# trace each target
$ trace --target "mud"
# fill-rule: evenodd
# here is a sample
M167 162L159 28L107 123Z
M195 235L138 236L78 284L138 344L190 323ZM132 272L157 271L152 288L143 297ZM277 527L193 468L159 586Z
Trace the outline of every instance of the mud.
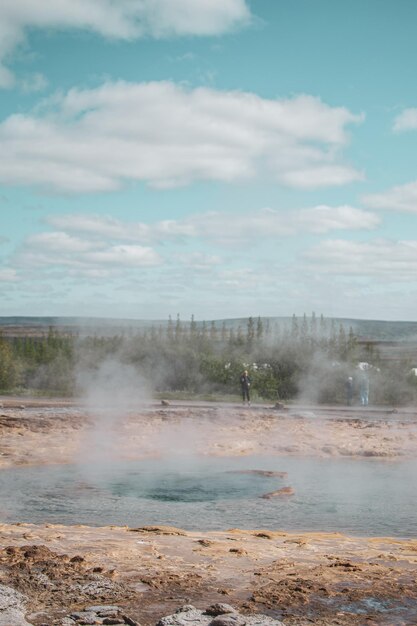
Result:
M191 532L166 526L136 528L20 524L0 524L0 584L13 588L27 598L26 620L35 626L61 624L64 616L94 604L116 604L143 626L154 624L164 615L173 613L182 606L190 603L201 610L214 603L228 603L247 616L260 612L281 621L287 626L316 625L396 625L417 623L417 540L349 537L341 534L275 532L267 529ZM385 412L363 413L314 410L313 416L295 408L287 411L264 407L253 408L159 405L136 411L108 423L118 444L110 452L128 459L163 455L173 438L203 455L287 454L305 456L371 456L389 458L413 456L416 451L416 419L412 412L397 412L392 418ZM85 443L95 428L96 418L81 407L67 403L3 400L0 419L0 467L73 462L86 452Z

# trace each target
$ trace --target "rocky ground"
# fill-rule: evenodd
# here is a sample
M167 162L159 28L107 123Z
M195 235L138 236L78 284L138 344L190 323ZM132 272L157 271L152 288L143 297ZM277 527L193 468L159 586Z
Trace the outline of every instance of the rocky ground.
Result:
M349 456L385 458L414 457L417 452L417 409L387 409L326 407L290 407L281 409L265 406L244 407L229 405L214 406L207 403L172 405L154 405L121 411L118 407L90 409L68 402L4 399L0 404L0 467L62 463L70 463L95 453L99 456L105 454L127 459L163 455L174 447L179 452L191 451L195 454L225 456L257 454L264 455L291 455L328 457Z
M155 624L165 615L176 614L159 626L232 626L278 625L280 620L285 626L318 625L386 625L417 624L417 540L396 540L388 538L355 538L337 534L272 532L268 529L192 532L161 526L134 528L18 524L0 524L0 626L72 626L76 624ZM412 456L416 453L417 417L412 411L395 412L382 410L293 407L289 409L261 407L155 405L121 414L115 409L90 411L70 403L4 399L0 414L0 467L72 462L91 452L92 446L101 453L102 434L112 432L105 442L106 453L131 459L143 456L160 456L174 443L204 455L286 454L305 456L368 456L391 458ZM210 606L229 604L226 612L206 611Z

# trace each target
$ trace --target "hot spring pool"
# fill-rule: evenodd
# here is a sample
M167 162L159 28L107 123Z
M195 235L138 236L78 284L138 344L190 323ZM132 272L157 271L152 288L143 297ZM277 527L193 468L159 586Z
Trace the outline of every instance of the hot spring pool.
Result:
M241 457L233 458L150 460L137 462L16 468L0 471L0 520L9 523L17 522L138 526L157 524L172 525L188 530L218 530L236 527L244 529L261 528L306 531L337 531L358 535L413 537L417 536L417 461L387 462L371 459L300 459L292 457ZM264 499L259 496L290 485L295 495ZM243 473L248 470L262 470L288 472L288 477L267 476L260 473Z

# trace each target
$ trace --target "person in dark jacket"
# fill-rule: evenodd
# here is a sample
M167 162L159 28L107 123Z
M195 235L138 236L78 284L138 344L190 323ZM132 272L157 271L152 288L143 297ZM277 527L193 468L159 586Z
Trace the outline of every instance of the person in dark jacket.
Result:
M244 370L246 371L243 371L240 377L240 382L241 386L243 403L248 402L248 405L250 405L250 390L251 380L248 374L248 370Z
M346 398L346 402L348 406L352 406L353 396L353 388L354 390L353 383L353 379L350 375L345 382Z

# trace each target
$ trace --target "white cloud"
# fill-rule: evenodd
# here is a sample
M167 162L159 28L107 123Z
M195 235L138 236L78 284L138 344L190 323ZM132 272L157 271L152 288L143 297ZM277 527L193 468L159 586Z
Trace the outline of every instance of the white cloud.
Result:
M295 187L312 189L325 186L338 186L346 184L356 180L364 180L364 174L354 169L353 167L332 165L330 164L313 168L309 168L290 171L284 174L282 179L288 186Z
M183 265L191 267L195 270L212 271L214 267L219 265L222 263L222 259L218 255L207 254L199 252L195 252L190 254L177 254L174 259Z
M117 245L97 240L89 240L72 236L64 232L49 232L29 236L16 256L15 261L19 266L28 269L37 268L48 268L52 269L61 267L72 268L78 271L82 270L85 275L105 275L108 269L148 267L159 266L162 262L161 256L150 247L132 244Z
M294 218L294 225L299 227L300 230L308 231L319 234L327 233L333 230L371 230L375 228L379 225L380 221L379 217L372 213L346 205L334 207L324 205L320 205L310 209L305 209L295 213Z
M101 238L102 237L119 240L132 241L139 241L146 242L171 239L183 236L192 236L194 233L193 227L185 222L173 220L163 220L152 224L148 224L141 222L123 222L115 218L108 216L73 214L66 214L60 215L50 215L46 220L48 224L65 231L75 232Z
M18 279L17 271L15 269L11 268L4 268L0 269L0 282L16 282Z
M150 248L137 245L120 245L118 246L112 246L105 250L90 252L84 256L84 260L88 262L92 262L100 264L108 264L112 266L140 267L160 265L162 259L155 251Z
M129 180L145 182L156 187L168 187L188 184L197 180L235 181L254 178L261 173L291 186L310 187L345 184L363 176L350 166L343 164L340 153L348 141L346 125L361 122L363 118L342 107L331 107L314 97L303 95L287 100L268 100L251 93L218 91L207 88L189 90L170 82L136 83L107 83L96 89L86 90L75 89L47 101L31 115L16 114L9 117L0 126L0 182L14 185L38 185L62 192L90 192L115 190Z
M376 228L380 221L379 217L369 212L346 205L333 207L325 205L320 205L316 207L290 211L281 211L267 208L256 211L242 212L238 214L230 212L212 212L194 215L178 220L165 220L147 224L140 222L123 222L114 218L95 215L54 215L47 218L47 223L64 231L74 232L83 235L108 238L112 240L154 243L178 239L195 238L206 239L216 242L262 241L263 239L296 235L302 232L322 234L335 230L370 230Z
M29 248L41 250L43 252L57 252L63 254L74 254L89 251L95 245L87 241L71 236L64 232L49 232L47 233L40 233L28 237L27 242Z
M360 278L366 280L373 279L393 283L413 281L417 281L417 241L400 241L378 240L367 242L357 242L342 240L327 240L304 255L309 262L309 270L318 270L325 274L334 274Z
M378 217L368 212L348 206L333 207L321 205L316 207L290 211L281 211L267 208L261 210L237 214L215 212L187 218L186 223L193 226L194 235L220 242L229 243L234 241L238 243L242 241L259 242L271 238L278 238L305 233L323 234L333 230L367 230L375 228L379 222Z
M400 132L412 130L417 130L417 108L409 108L404 110L401 114L396 117L394 121L393 130L396 132Z
M405 212L417 213L417 181L412 182L404 185L396 186L381 193L364 195L361 199L365 206L375 209L387 210Z
M198 35L202 36L222 34L249 23L251 18L250 11L245 0L175 0L98 0L55 0L51 2L28 0L2 0L0 4L0 87L12 87L15 81L13 74L4 64L18 46L24 42L27 30L40 29L79 29L92 31L104 37L126 40L131 40L145 36L160 38L176 36Z

